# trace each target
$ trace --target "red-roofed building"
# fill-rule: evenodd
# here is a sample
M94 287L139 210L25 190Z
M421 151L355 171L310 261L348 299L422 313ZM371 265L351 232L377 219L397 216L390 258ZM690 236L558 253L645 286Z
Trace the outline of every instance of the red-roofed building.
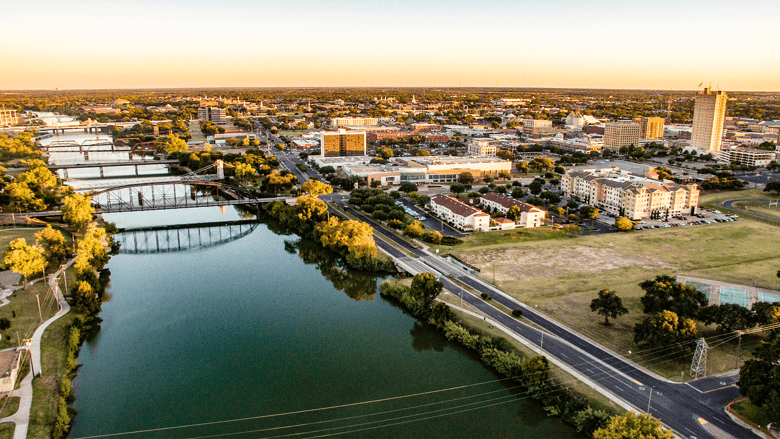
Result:
M441 218L453 224L457 227L463 230L476 230L487 231L490 226L490 216L478 209L461 202L454 198L445 195L437 194L432 197L430 203L431 208L434 213Z
M480 196L480 203L484 206L493 210L502 212L506 214L510 207L516 206L522 211L521 215L517 222L518 226L527 228L532 227L539 227L543 225L546 215L546 211L530 204L522 202L510 197L494 192L490 192Z

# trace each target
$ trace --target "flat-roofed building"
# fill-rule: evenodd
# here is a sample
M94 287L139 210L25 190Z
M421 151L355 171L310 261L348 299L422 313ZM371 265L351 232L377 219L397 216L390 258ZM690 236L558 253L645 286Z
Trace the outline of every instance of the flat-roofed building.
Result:
M17 116L17 110L12 110L0 109L0 127L17 125L19 123L19 119Z
M695 213L698 207L699 190L697 184L682 185L666 180L661 182L648 178L631 174L618 168L606 168L602 169L587 169L580 171L569 170L561 177L561 190L566 197L579 196L588 205L602 209L610 213L627 217L634 220L672 216Z
M526 135L533 135L535 134L552 132L552 120L536 119L529 119L523 119L523 133Z
M378 125L378 118L362 117L338 117L336 118L331 118L331 126L334 128L349 126L373 126Z
M451 223L461 230L474 231L488 231L490 226L490 216L478 209L446 195L439 194L432 196L430 202L431 210L439 217Z
M757 149L736 147L722 148L719 157L719 161L730 164L737 162L741 165L760 167L766 166L777 159L777 152Z
M630 121L617 121L606 123L604 131L604 148L616 151L620 150L620 148L632 145L637 146L639 145L640 134L641 128L640 124Z
M227 124L227 114L225 108L213 107L202 106L198 108L198 121L210 121L216 124Z
M727 99L727 94L723 91L714 92L708 87L698 93L695 97L694 111L691 141L691 147L702 153L715 153L720 152L724 123Z
M489 192L480 196L480 203L484 206L493 210L505 213L513 206L518 207L522 213L516 224L521 227L531 228L532 227L539 227L543 225L547 212L535 206L495 192Z
M658 139L662 139L664 135L664 129L665 119L661 117L643 117L638 120L640 124L640 138L653 140Z
M471 139L468 144L468 154L472 156L485 157L495 157L497 153L497 147L491 144L491 139Z
M320 132L321 157L341 157L362 156L366 155L366 132L348 132L345 130L340 130L337 132Z

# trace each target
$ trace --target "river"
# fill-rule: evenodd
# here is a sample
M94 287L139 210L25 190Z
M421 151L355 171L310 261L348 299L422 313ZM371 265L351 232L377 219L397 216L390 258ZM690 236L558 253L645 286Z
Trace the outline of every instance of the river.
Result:
M207 235L205 228L177 234L177 251L124 253L113 256L107 267L111 271L110 300L103 305L99 330L93 332L83 346L78 361L83 364L74 383L78 413L71 435L77 437L144 430L125 438L266 437L409 437L432 438L469 437L489 438L522 437L547 438L581 437L558 418L547 417L537 402L522 398L520 391L483 366L474 354L447 340L436 329L416 320L377 292L381 277L343 269L333 255L312 242L289 234L270 223L261 222L237 236L209 229L210 240L191 240L181 245L181 236ZM105 215L106 219L126 228L239 220L243 216L233 207ZM172 234L159 232L145 236L159 245L142 248L155 249ZM462 386L468 387L421 395Z

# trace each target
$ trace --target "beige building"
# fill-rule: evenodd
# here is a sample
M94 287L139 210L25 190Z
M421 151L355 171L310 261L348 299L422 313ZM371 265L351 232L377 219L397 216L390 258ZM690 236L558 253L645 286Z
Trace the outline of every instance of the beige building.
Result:
M439 217L451 223L461 230L474 231L489 231L491 216L478 209L446 195L438 194L432 197L430 203L431 210Z
M485 207L493 210L502 212L506 214L510 207L515 206L519 208L522 212L521 216L516 224L521 227L529 228L532 227L539 227L543 225L547 212L535 206L522 202L510 197L494 192L489 192L480 196L480 203Z
M523 119L523 134L528 135L532 135L542 133L546 133L553 132L551 120L535 119Z
M702 153L716 153L720 151L727 100L727 94L722 91L714 92L708 87L696 95L695 100L691 142L691 147Z
M616 122L610 122L605 125L604 138L604 148L616 151L623 147L633 145L639 147L639 142L641 129L641 125L632 121L618 121Z
M320 133L321 157L339 157L362 156L366 155L366 132L348 132L342 129L337 132L324 132Z
M739 164L749 166L762 167L777 159L777 153L772 151L748 148L734 147L721 149L719 156L719 161L730 164L734 162L739 162Z
M340 117L338 118L331 118L331 126L334 128L349 126L374 126L378 125L378 118L351 117Z
M227 114L225 108L203 106L198 108L198 121L210 121L216 124L227 124Z
M662 218L695 213L698 208L699 191L697 184L682 185L669 181L659 181L631 174L618 168L588 169L581 171L568 170L561 178L561 189L565 197L578 197L588 204L613 214L627 217L633 220L653 218Z
M640 126L640 138L652 140L662 139L664 135L664 127L665 119L661 117L643 117L638 119Z
M17 125L19 123L19 119L17 116L17 110L12 110L0 109L0 127Z
M497 148L495 145L491 145L491 139L471 139L468 144L468 153L470 156L487 157L496 157L497 152Z

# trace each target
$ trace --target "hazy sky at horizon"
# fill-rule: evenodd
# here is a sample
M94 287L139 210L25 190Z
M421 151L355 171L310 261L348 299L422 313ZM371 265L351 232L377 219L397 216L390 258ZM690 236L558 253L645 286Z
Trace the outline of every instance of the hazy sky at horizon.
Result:
M780 6L776 0L658 0L650 3L627 0L559 0L552 2L495 0L480 2L458 0L398 1L294 0L281 1L253 0L81 0L69 1L30 0L2 2L0 14L0 89L197 87L350 86L466 86L693 89L702 81L725 90L780 90L780 58L776 51Z

